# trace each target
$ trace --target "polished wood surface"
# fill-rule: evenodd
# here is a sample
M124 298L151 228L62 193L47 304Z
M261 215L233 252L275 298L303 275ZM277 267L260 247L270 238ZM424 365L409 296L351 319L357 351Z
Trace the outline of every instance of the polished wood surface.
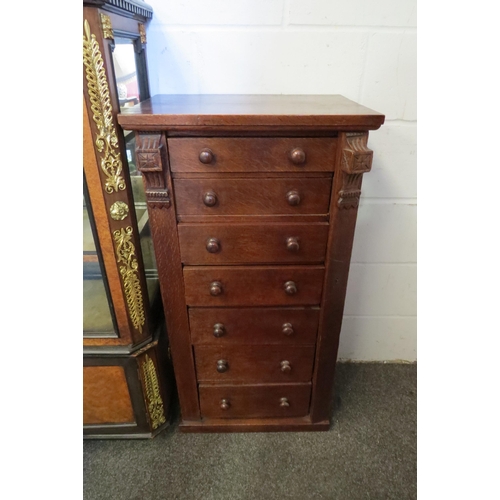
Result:
M335 165L337 138L174 138L168 140L171 168L173 172L201 172L205 173L238 172L272 172L333 171Z
M299 417L308 415L311 386L310 382L297 384L239 385L212 385L200 384L200 405L202 416L212 418L268 418Z
M174 179L174 185L179 215L208 215L212 217L222 215L271 215L278 214L291 215L314 214L328 214L331 189L331 180L323 178L247 178L241 179L236 176L222 178L188 179ZM296 199L290 199L295 194Z
M315 343L318 325L319 313L319 307L301 308L189 308L189 318L191 334L191 340L193 344L247 345L252 344L289 344L298 345Z
M319 305L321 298L322 287L324 272L324 266L305 266L186 266L183 271L184 277L186 304L190 306L209 306L213 307L228 306L258 306ZM216 295L209 293L213 282L220 283L222 289L220 293ZM291 294L285 289L288 282L293 282L296 287L296 292Z
M311 224L281 224L178 224L178 230L182 263L189 265L218 265L240 263L320 263L324 261L329 227L327 223Z
M264 383L309 382L311 378L315 345L269 345L264 348L259 345L231 346L209 345L196 345L194 348L197 374L199 382L212 382L223 383L227 382Z
M188 128L192 130L202 127L216 127L225 126L234 128L263 126L277 129L288 126L295 127L327 127L331 130L376 130L384 123L385 116L339 95L158 95L138 105L128 109L120 117L119 122L124 129L139 130L160 130L180 128Z
M120 366L88 366L83 368L83 424L105 424L132 423L135 421L131 399L131 397L127 383L124 368ZM113 404L108 403L113 400Z
M181 431L200 432L328 430L333 380L362 175L372 168L372 152L367 147L368 130L375 130L384 122L384 116L338 96L158 96L120 116L120 124L137 131L136 138L161 134L160 165L151 148L144 148L144 175L151 194L148 203L150 212L168 212L168 219L151 219L157 226L154 238L156 251L164 255L168 239L178 245L169 260L170 270L164 267L162 293L177 297L164 299L166 308L172 307L182 324L166 319L176 341L171 353L184 361L175 365L180 390L183 394ZM296 396L291 392L284 395L279 387L302 386L300 415L293 413L297 408ZM160 171L167 177L167 191L158 176ZM159 209L158 197L170 200Z

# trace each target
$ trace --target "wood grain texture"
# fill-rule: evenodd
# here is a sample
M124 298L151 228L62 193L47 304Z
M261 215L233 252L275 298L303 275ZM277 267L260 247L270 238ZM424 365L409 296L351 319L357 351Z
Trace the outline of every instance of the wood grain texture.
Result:
M175 212L175 200L172 200L170 207L151 207L148 198L148 206L152 235L155 246L155 253L161 291L169 339L172 352L172 359L178 391L182 417L189 419L199 418L199 412L198 395L193 357L189 337L189 326L186 306L179 245L177 235L177 226ZM172 183L169 173L165 136L162 136L157 143L160 156L160 172L154 171L155 175L161 175L167 189L172 192ZM145 176L146 190L154 188L148 182L151 177ZM142 138L138 137L138 143L142 144ZM165 233L171 236L164 239ZM162 241L161 246L157 245L158 241Z
M319 224L270 224L178 224L178 231L182 263L190 265L219 265L241 263L319 263L324 262L329 227L327 223Z
M186 303L190 306L277 306L300 305L316 305L320 304L324 272L324 266L305 266L184 266L184 276ZM210 295L210 284L219 281L222 285L222 293L217 296ZM288 295L285 291L285 285L288 281L292 281L296 284L297 292L293 295Z
M329 210L331 183L323 178L274 178L270 179L262 178L240 179L236 177L196 179L174 179L174 186L179 215L208 215L212 216L227 215L264 215L281 214L288 215L311 214L326 214ZM212 206L207 206L204 202L204 195L211 192L216 195L216 203ZM296 190L300 198L299 203L291 206L287 194Z
M327 127L332 131L339 130L375 130L384 123L384 115L356 103L340 95L158 95L131 108L126 109L119 119L119 123L126 129L163 130L183 127L195 130L205 127L215 128L225 126L233 129L262 126L277 129L288 127L306 127L311 129Z
M202 172L208 174L226 172L315 172L326 171L330 172L334 170L337 138L173 138L168 140L172 172ZM207 155L207 163L202 162L199 155ZM299 152L297 158L294 163L294 155Z
M193 344L243 345L253 344L289 344L298 345L315 343L318 325L319 313L319 307L301 308L189 308L189 318L191 333L191 340ZM218 337L214 336L214 327L217 323L223 325L222 335ZM291 333L289 330L283 331L286 324L291 325Z
M229 420L227 419L205 418L199 421L182 421L179 425L179 430L184 433L213 433L250 432L292 432L315 431L328 431L330 427L330 421L326 420L321 422L312 423L310 417L304 417L272 418L265 418L261 419L257 418L241 418Z
M324 279L319 328L311 404L311 417L313 422L319 422L329 417L334 375L345 300L358 206L357 202L346 205L342 200L349 175L360 175L357 184L359 191L359 198L362 178L360 174L348 174L342 168L344 149L349 150L347 134L340 134L339 154L332 192L331 209L330 215L331 225L327 250L329 258L326 264Z
M131 423L135 422L131 398L125 374L124 368L120 366L88 366L83 368L83 424L96 424Z
M199 384L201 413L203 417L214 418L286 418L307 416L309 409L311 383L303 384L261 385L220 385L214 386ZM227 400L227 409L221 409L221 400ZM286 398L288 406L281 404L282 398Z
M311 378L315 346L281 345L269 345L221 346L198 345L194 347L197 374L199 382L206 382L229 383L233 382L252 383L276 383L299 382L309 382ZM217 369L218 363L221 359L227 361L227 371L220 373ZM286 360L292 368L287 371L282 371L282 364Z

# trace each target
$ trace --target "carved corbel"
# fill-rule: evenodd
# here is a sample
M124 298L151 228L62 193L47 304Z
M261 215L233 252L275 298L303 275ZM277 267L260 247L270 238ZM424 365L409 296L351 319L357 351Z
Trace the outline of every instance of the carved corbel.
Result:
M136 152L138 168L144 176L146 187L146 196L148 204L151 208L169 208L171 205L170 193L166 185L165 176L163 171L161 134L148 134L138 133L136 136Z
M346 144L342 153L341 168L344 174L342 186L339 192L338 207L347 209L358 207L361 190L362 175L371 170L373 152L367 147L368 133L346 133Z

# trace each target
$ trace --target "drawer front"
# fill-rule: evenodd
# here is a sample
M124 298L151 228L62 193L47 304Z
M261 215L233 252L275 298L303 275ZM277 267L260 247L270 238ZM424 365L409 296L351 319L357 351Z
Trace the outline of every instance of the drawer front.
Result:
M319 317L319 308L195 308L189 308L189 315L192 344L210 344L227 345L250 344L315 344Z
M215 418L264 418L297 417L306 416L309 412L311 385L307 384L259 385L247 385L241 386L229 385L215 386L199 385L200 404L202 417Z
M334 171L335 164L337 139L333 138L170 138L168 145L171 172L271 172Z
M307 382L311 381L315 346L267 345L248 345L243 348L239 346L217 346L199 345L194 347L197 376L199 382L215 382L220 383L229 382L268 383Z
M324 262L328 232L328 223L304 224L212 224L178 224L178 231L182 263L187 264L201 265L199 264L216 265L235 263L300 263L304 262L317 263Z
M183 270L186 302L187 306L248 306L316 305L320 305L324 271L324 266L194 266L186 266Z
M182 215L271 215L326 214L329 210L331 187L331 178L318 177L320 178L240 178L174 179L174 188L177 214Z

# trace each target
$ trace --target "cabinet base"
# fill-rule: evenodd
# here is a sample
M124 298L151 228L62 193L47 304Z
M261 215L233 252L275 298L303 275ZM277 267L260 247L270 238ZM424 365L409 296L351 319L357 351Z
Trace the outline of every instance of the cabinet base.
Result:
M179 425L179 430L182 432L202 433L207 432L281 432L320 431L328 431L330 427L330 421L326 420L316 423L312 423L309 417L303 417L299 418L254 419L236 419L232 420L224 419L203 419L199 421L182 421Z

